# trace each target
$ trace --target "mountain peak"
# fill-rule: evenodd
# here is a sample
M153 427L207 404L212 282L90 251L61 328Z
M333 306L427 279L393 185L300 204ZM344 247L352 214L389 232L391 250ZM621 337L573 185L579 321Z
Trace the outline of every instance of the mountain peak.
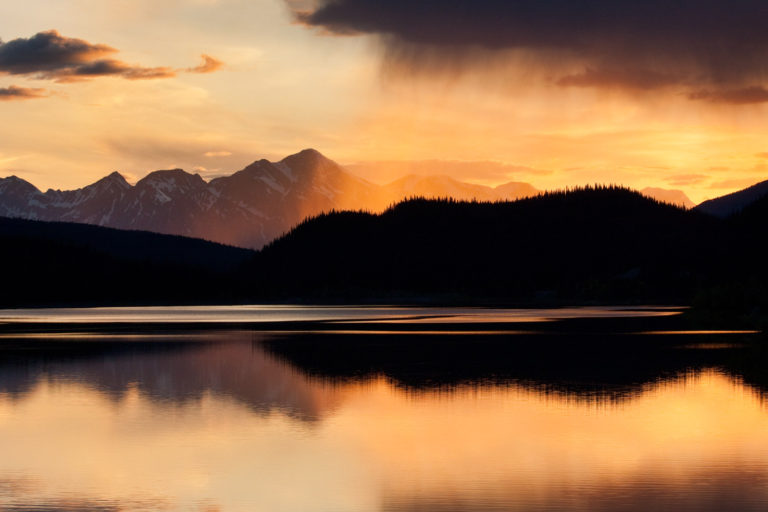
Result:
M308 157L306 156L316 157L320 157L325 158L324 155L317 150L313 148L306 148L293 155L294 156L301 156Z
M196 181L205 182L199 174L191 174L179 168L175 169L153 171L139 181L137 184L146 182L150 183L161 182L173 182L177 181L186 182L198 182Z
M16 192L32 193L36 192L40 193L39 189L27 181L14 175L12 175L5 178L0 178L0 190L12 190Z
M289 168L289 172L285 173L290 175L294 181L298 179L307 179L314 180L320 178L326 179L332 176L338 176L344 173L340 166L335 162L314 149L305 149L297 153L286 157L275 165Z
M122 174L121 174L117 171L113 171L113 172L109 174L109 175L105 177L114 180L122 180L124 181L125 179Z
M253 162L240 171L238 172L245 172L250 174L255 173L261 173L266 168L267 168L273 164L265 159L261 159Z
M687 209L693 208L695 204L682 190L672 189L667 189L655 187L647 187L639 191L645 196L650 197L659 201L681 206Z
M0 182L17 183L25 183L30 184L27 181L15 175L11 175L4 178L0 178Z
M170 201L170 197L199 191L205 189L206 183L199 174L191 174L181 169L172 169L170 170L160 170L152 172L142 179L136 184L136 188L141 190L148 188L155 190L155 196L162 202Z
M334 162L315 149L311 148L307 148L295 154L290 155L284 158L281 162L291 166L296 163L300 163L312 165L326 164L329 163L333 164Z
M130 184L126 180L119 172L115 171L94 183L95 186L100 184L108 186L115 185L120 188L125 189L130 188Z

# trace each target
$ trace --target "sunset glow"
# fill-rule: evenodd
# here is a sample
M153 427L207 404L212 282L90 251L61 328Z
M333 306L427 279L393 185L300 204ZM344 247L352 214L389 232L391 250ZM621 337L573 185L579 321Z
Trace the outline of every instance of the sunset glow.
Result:
M511 43L501 38L494 47L483 47L469 23L465 33L459 31L456 52L446 51L440 34L427 31L422 42L413 42L407 27L397 26L397 1L391 5L394 28L362 30L344 17L344 1L335 13L321 3L274 0L190 0L117 2L34 0L22 4L7 2L0 6L0 90L0 176L17 175L43 188L79 188L115 170L134 180L155 169L180 167L208 178L231 173L262 157L274 160L312 146L371 181L381 183L400 177L384 161L407 167L423 161L449 161L453 165L432 165L437 173L486 186L521 180L541 190L599 182L683 190L695 203L763 180L768 172L768 98L759 66L750 67L755 55L742 55L725 70L717 58L685 51L697 35L684 32L673 45L663 29L625 51L640 60L664 41L671 48L669 57L634 69L617 67L618 54L594 55L585 41L567 52L540 49L538 39L525 42L527 49L505 48ZM68 48L65 60L19 64L17 46L55 34L58 48ZM741 48L742 39L725 30L717 33L725 48Z

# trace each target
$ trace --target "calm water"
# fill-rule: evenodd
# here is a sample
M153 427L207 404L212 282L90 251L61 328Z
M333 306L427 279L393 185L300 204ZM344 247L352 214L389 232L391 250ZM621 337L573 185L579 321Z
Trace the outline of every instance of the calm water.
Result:
M745 333L682 333L672 310L654 309L626 312L619 308L547 311L289 307L285 308L221 308L187 308L0 312L5 329L0 344L0 510L131 511L141 510L349 512L382 511L740 511L768 509L768 375L762 337ZM285 331L250 329L145 330L147 322L188 322L192 311L206 322L289 322ZM334 329L297 331L295 322L334 322ZM495 324L469 335L453 331L456 325ZM50 322L83 323L78 331L50 329ZM136 329L108 330L108 322L135 322ZM616 329L617 317L632 324L632 333ZM516 323L537 326L516 333ZM367 332L361 326L370 322L382 324ZM425 324L432 337L411 326ZM440 323L453 326L438 334ZM101 327L84 327L95 320Z

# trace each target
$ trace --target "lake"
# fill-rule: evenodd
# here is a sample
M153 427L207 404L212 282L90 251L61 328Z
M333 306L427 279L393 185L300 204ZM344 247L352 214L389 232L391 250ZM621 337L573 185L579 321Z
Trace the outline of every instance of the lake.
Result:
M768 509L768 352L762 334L743 331L694 329L675 307L539 309L245 306L238 307L114 308L0 311L0 510L5 511L398 511L763 511Z

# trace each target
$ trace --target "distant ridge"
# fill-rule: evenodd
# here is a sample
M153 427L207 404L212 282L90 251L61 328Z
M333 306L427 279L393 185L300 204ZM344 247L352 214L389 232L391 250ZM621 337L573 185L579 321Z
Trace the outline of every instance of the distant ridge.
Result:
M693 208L695 204L682 190L672 190L655 187L647 187L639 191L642 193L642 194L660 201L681 206L687 209Z
M233 275L254 256L252 251L184 237L139 231L129 231L75 223L47 222L20 219L0 218L0 267L4 270L0 291L0 307L75 305L150 304L173 304L231 300L235 296Z
M698 211L721 218L728 217L741 211L751 204L768 195L768 180L766 180L739 191L716 198L705 201L694 208Z

